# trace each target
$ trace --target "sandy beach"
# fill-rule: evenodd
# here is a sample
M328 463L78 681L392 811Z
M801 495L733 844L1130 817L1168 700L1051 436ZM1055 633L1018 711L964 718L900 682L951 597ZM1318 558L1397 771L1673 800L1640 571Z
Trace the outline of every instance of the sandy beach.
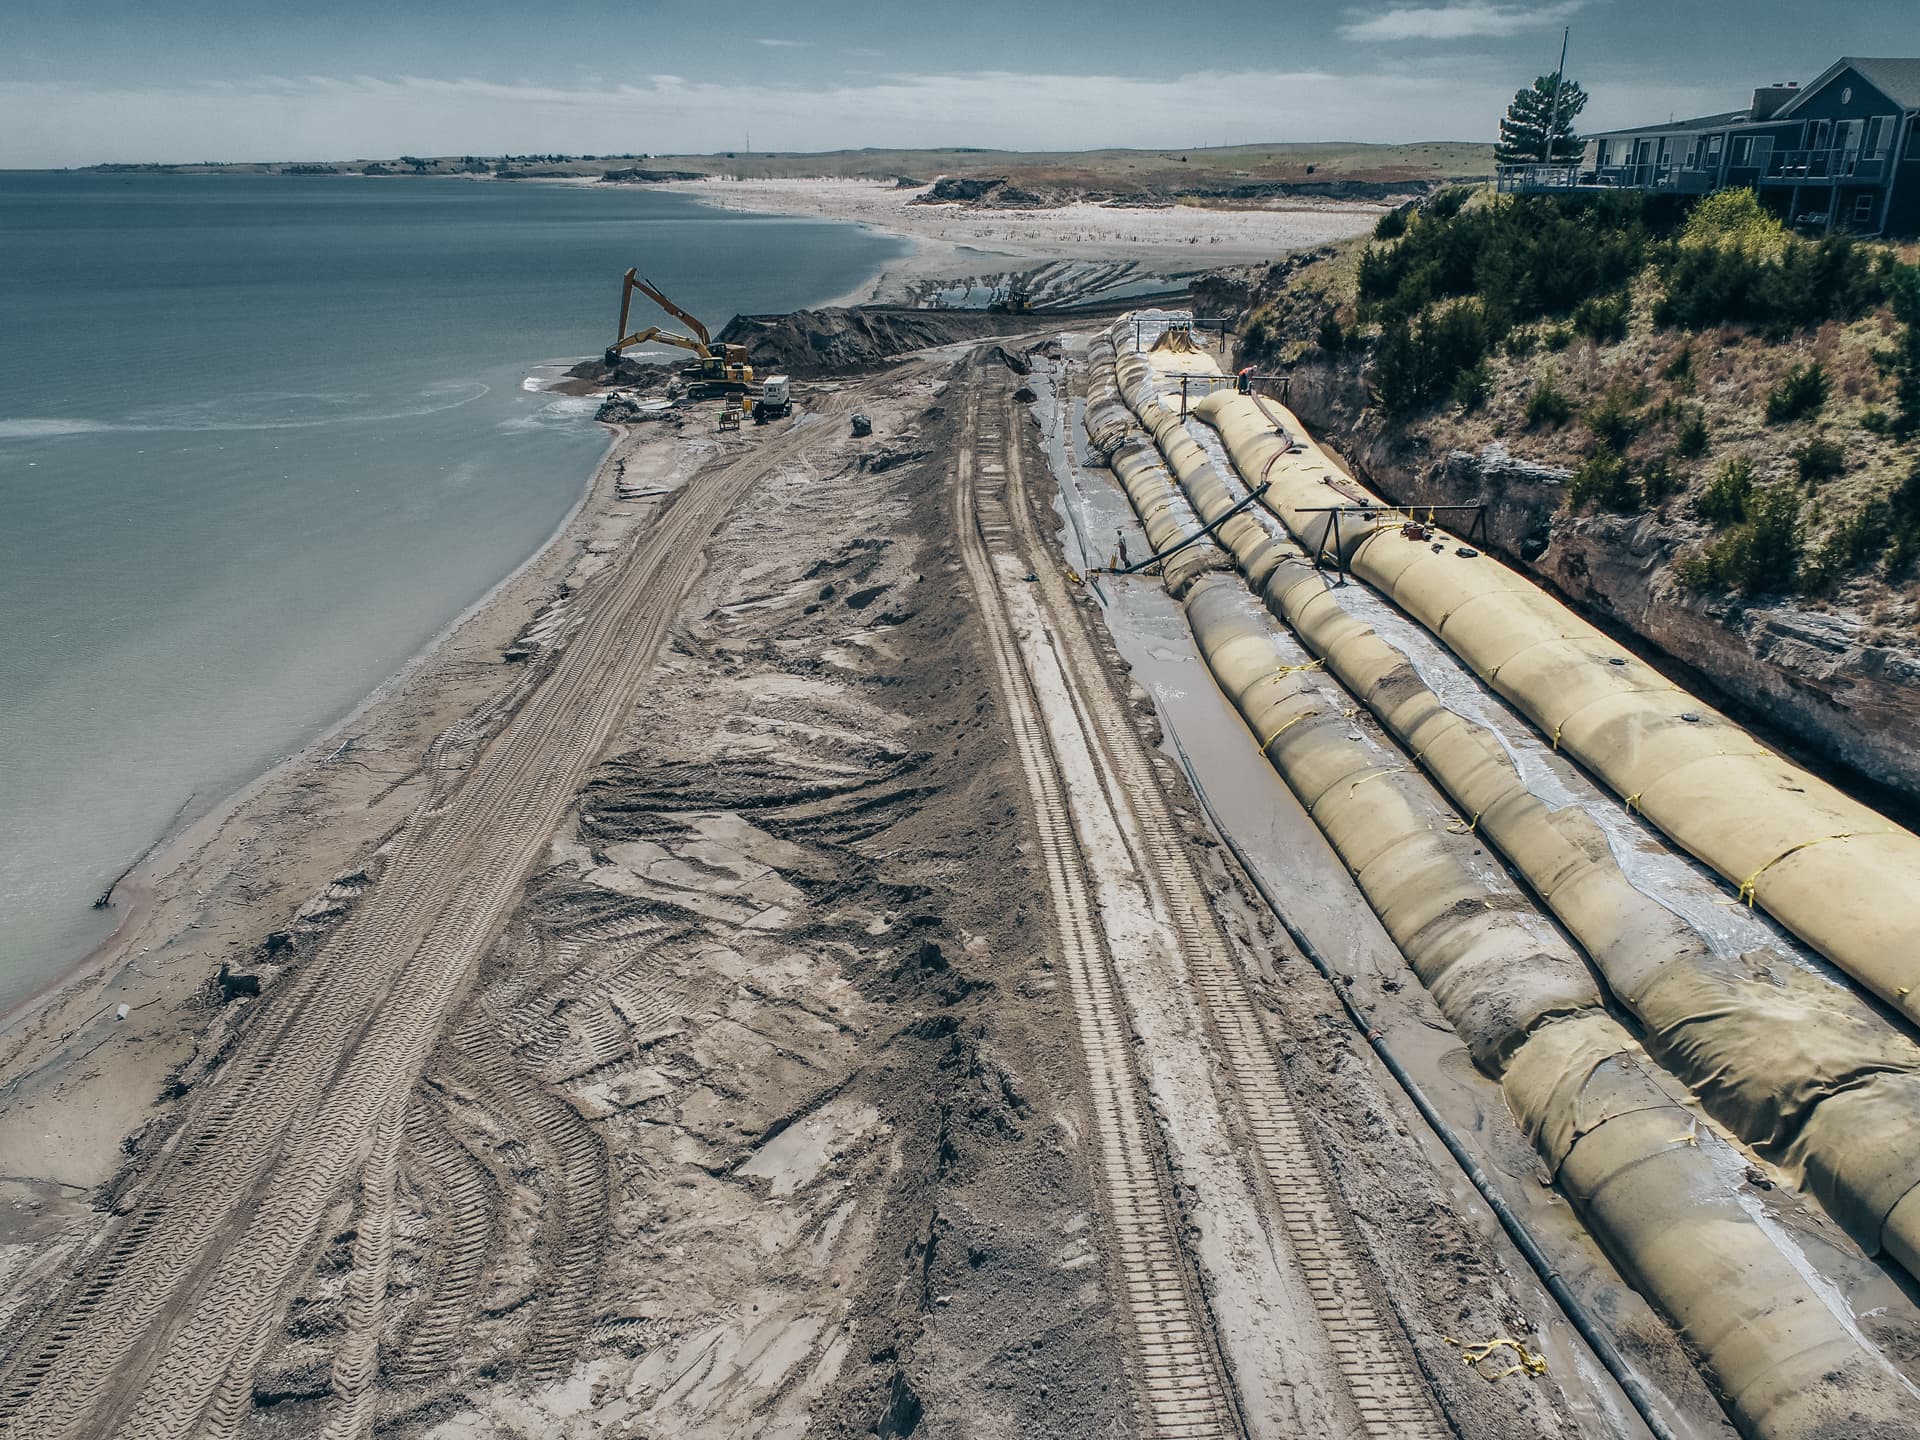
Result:
M889 266L868 288L845 297L847 303L899 303L933 280L1020 269L1039 261L1132 262L1152 272L1180 275L1220 266L1268 261L1289 251L1351 237L1369 230L1386 207L1358 202L1305 199L1241 210L1178 203L1162 208L1126 208L1086 203L1029 210L973 209L960 204L912 204L927 191L860 179L687 180L660 185L724 209L852 222L915 242L915 252Z

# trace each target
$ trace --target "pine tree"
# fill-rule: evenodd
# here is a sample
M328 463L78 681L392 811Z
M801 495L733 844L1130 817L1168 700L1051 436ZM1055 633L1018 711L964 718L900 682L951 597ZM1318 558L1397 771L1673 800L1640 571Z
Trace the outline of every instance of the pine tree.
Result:
M1580 157L1585 143L1573 132L1572 121L1587 104L1587 94L1577 82L1563 80L1558 73L1539 77L1531 86L1519 90L1500 123L1500 139L1496 149L1496 162L1504 164L1540 163L1547 160L1546 130L1551 122L1553 130L1552 162L1568 162Z

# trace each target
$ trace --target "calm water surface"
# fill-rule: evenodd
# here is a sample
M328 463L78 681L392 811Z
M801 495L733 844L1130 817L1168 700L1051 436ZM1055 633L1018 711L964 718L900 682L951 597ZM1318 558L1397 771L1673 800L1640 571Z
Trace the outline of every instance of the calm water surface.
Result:
M89 902L181 815L204 810L327 728L538 547L573 504L607 440L587 403L529 389L529 378L600 350L612 329L621 271L635 263L715 328L731 314L813 305L856 287L901 251L898 243L849 226L718 212L683 197L625 189L352 178L106 176L0 173L0 942L0 1013L58 975L117 923Z

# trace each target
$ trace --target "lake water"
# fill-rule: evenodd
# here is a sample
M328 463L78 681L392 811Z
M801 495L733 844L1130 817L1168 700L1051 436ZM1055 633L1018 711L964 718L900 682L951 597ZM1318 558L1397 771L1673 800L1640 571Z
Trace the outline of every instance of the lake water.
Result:
M683 196L627 189L432 180L0 173L0 939L0 1013L56 977L117 923L90 901L181 816L202 812L328 728L541 545L576 500L607 441L587 402L529 389L530 378L603 349L615 324L620 273L634 263L716 329L729 315L814 305L854 289L902 251L900 243L850 226L713 211Z

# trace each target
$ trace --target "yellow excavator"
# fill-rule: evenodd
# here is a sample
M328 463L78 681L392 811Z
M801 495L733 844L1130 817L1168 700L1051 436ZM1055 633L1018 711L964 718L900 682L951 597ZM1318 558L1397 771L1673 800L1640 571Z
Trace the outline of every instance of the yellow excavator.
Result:
M625 272L616 341L603 356L610 370L616 368L621 351L653 340L692 352L698 359L680 371L692 398L699 399L722 395L747 395L754 390L754 377L745 345L715 344L703 323L669 299L662 291L637 274L637 267ZM654 326L628 334L627 329L631 300L636 289L688 326L694 335L682 335Z

